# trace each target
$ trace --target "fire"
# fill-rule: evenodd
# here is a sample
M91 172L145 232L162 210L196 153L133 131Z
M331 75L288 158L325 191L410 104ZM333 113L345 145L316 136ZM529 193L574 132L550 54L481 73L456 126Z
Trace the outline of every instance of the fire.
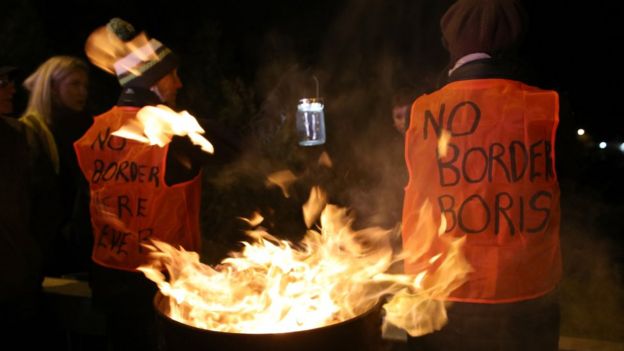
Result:
M123 69L134 73L140 76L140 72L136 71L133 66L126 64L118 58L126 56L132 52L140 56L137 57L145 61L154 60L158 59L158 55L148 44L150 41L145 33L140 33L130 40L125 42L121 40L104 25L94 31L88 38L85 47L85 51L91 62L109 73L115 74L116 70ZM124 67L115 66L123 63Z
M309 225L321 222L317 227L309 230L302 241L296 244L276 238L258 226L247 232L252 241L245 242L242 251L232 253L217 266L212 267L202 264L197 253L176 249L162 242L154 242L151 248L152 264L140 268L148 278L156 282L162 294L169 297L169 317L185 324L216 331L242 333L282 333L316 328L347 320L362 314L389 297L385 307L385 321L404 329L411 335L421 335L438 329L447 322L443 298L463 283L470 268L460 253L462 241L447 239L449 244L445 251L431 260L433 264L415 275L387 273L391 265L399 260L412 257L413 252L405 252L400 255L393 254L390 231L379 228L352 229L353 218L346 209L325 203L327 196L316 187L304 209L306 221ZM445 236L434 229L422 235ZM257 225L262 218L257 216L247 223Z
M379 228L352 229L353 219L348 210L326 203L327 195L316 187L304 207L304 218L309 229L303 240L297 244L278 239L260 227L262 217L258 215L247 221L253 229L247 232L252 241L244 243L243 251L232 253L215 268L202 264L197 253L177 249L157 240L150 244L152 263L139 269L157 284L162 294L169 297L169 317L185 324L216 331L243 333L282 333L317 328L347 320L366 312L386 299L384 323L390 323L415 336L425 334L441 328L446 322L444 298L464 282L470 268L461 254L462 240L444 239L443 251L417 274L389 274L389 268L399 260L418 258L424 248L408 244L403 254L394 255L389 231ZM145 107L138 112L137 117L112 134L158 146L166 146L174 135L187 136L206 152L214 153L213 145L201 136L204 132L193 116L184 111L179 113L161 105ZM131 64L120 67L126 61L115 60L132 52L139 52L138 60L148 60L150 54L148 40L143 33L128 42L121 42L103 27L89 37L86 47L87 54L94 63L110 72L134 70ZM269 182L279 186L287 197L287 187L296 179L292 173L284 172L269 176ZM436 230L430 221L419 226L419 235L444 237L444 229ZM324 154L319 159L320 166L331 167L332 163L328 155ZM440 155L445 154L447 139L440 146ZM432 215L419 217L432 219Z
M271 174L267 177L266 186L272 186L274 185L279 187L282 191L284 197L288 198L290 195L288 191L289 186L298 178L289 170L279 171Z
M318 164L323 166L327 168L331 168L333 167L333 163L331 159L326 151L323 151L318 160Z
M439 139L437 149L438 147L438 152L439 158L441 158L446 157L446 156L448 152L448 142L449 144L451 138L451 134L448 130L444 129L442 131Z
M156 106L146 106L139 110L135 119L133 119L112 134L121 137L163 147L165 145L169 143L174 135L183 136L188 136L193 144L200 146L203 151L210 153L214 153L213 145L201 135L205 133L195 118L186 111L176 112L164 105L158 105Z

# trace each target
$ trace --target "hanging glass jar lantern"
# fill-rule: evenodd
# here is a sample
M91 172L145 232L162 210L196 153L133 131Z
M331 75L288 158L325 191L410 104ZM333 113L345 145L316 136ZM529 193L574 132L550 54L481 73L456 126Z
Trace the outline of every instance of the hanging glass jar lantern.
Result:
M296 127L299 145L304 146L312 146L324 144L326 140L324 113L324 105L323 101L319 96L319 85L318 80L314 75L313 77L316 83L316 98L304 98L300 99L297 107L296 120Z

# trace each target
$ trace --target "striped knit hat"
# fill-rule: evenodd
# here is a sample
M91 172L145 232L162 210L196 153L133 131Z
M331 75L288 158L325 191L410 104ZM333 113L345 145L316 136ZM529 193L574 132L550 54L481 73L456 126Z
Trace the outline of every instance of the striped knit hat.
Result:
M114 61L112 67L103 67L92 59L93 63L108 71L114 71L122 87L137 87L148 88L152 86L178 66L178 61L176 55L167 47L157 40L152 38L150 39L143 33L138 34L131 24L119 18L114 18L108 22L105 28L107 33L104 37L108 37L109 42L112 41L114 46L123 48L114 52L112 59Z

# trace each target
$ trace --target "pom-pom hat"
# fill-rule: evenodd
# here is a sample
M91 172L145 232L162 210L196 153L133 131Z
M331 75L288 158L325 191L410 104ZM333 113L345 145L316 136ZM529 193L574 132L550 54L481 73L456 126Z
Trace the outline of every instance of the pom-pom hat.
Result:
M133 26L129 23L119 18L114 18L104 27L98 29L91 34L87 41L86 48L87 55L92 63L105 70L116 75L120 84L124 87L137 87L148 88L154 85L161 79L176 68L178 64L177 58L173 52L159 41L153 38L149 39L144 33L137 34Z

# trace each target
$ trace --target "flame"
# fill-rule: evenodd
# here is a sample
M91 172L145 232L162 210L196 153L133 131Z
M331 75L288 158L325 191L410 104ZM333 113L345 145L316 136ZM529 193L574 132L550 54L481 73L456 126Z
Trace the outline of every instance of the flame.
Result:
M102 26L91 33L86 42L85 47L85 52L92 63L110 73L115 75L115 63L119 63L122 58L133 52L143 61L158 59L158 56L154 50L140 51L139 48L149 47L149 40L147 36L144 32L140 33L131 40L126 42L121 40L104 26ZM137 75L141 73L132 67L126 65L123 68Z
M450 141L451 137L451 133L447 130L443 129L441 133L440 137L438 141L438 146L437 144L439 158L441 158L446 157L448 150L448 144Z
M327 197L316 187L306 205L310 221L321 208L319 230L309 230L299 245L278 239L259 227L247 232L252 241L243 243L242 251L232 253L217 266L213 267L201 264L197 253L176 249L165 243L156 241L150 246L152 262L139 268L148 278L157 283L162 294L169 297L169 317L185 324L214 331L244 333L279 333L310 329L332 324L352 318L366 312L388 296L385 321L404 329L411 335L420 335L439 329L446 321L444 297L464 282L469 267L460 252L462 240L449 241L447 250L434 258L435 268L426 267L416 275L387 273L391 265L401 258L394 255L389 231L379 228L351 229L353 218L346 209L325 203ZM435 229L422 235L438 236ZM399 256L408 257L414 253L406 252ZM249 223L259 223L256 219Z
M255 211L252 217L252 218L247 219L249 218L238 217L241 219L247 223L248 223L250 227L255 227L259 225L263 222L264 218L263 217L260 213L256 212Z
M310 196L308 200L303 206L304 220L306 224L307 228L310 228L318 219L324 208L326 204L327 197L325 193L318 187L314 187L311 191Z
M318 160L318 164L327 168L332 168L333 166L332 160L331 159L326 151L323 151Z
M146 106L139 110L135 119L133 119L112 134L121 137L155 145L162 147L171 141L171 139L174 135L183 136L188 136L193 144L200 146L203 151L210 153L214 153L214 148L210 142L200 135L205 132L201 127L195 118L186 111L176 112L164 105L159 105L155 106Z
M288 187L298 178L289 170L284 170L273 173L267 177L267 183L266 181L267 186L273 185L277 185L282 191L284 197L288 198L289 196Z

